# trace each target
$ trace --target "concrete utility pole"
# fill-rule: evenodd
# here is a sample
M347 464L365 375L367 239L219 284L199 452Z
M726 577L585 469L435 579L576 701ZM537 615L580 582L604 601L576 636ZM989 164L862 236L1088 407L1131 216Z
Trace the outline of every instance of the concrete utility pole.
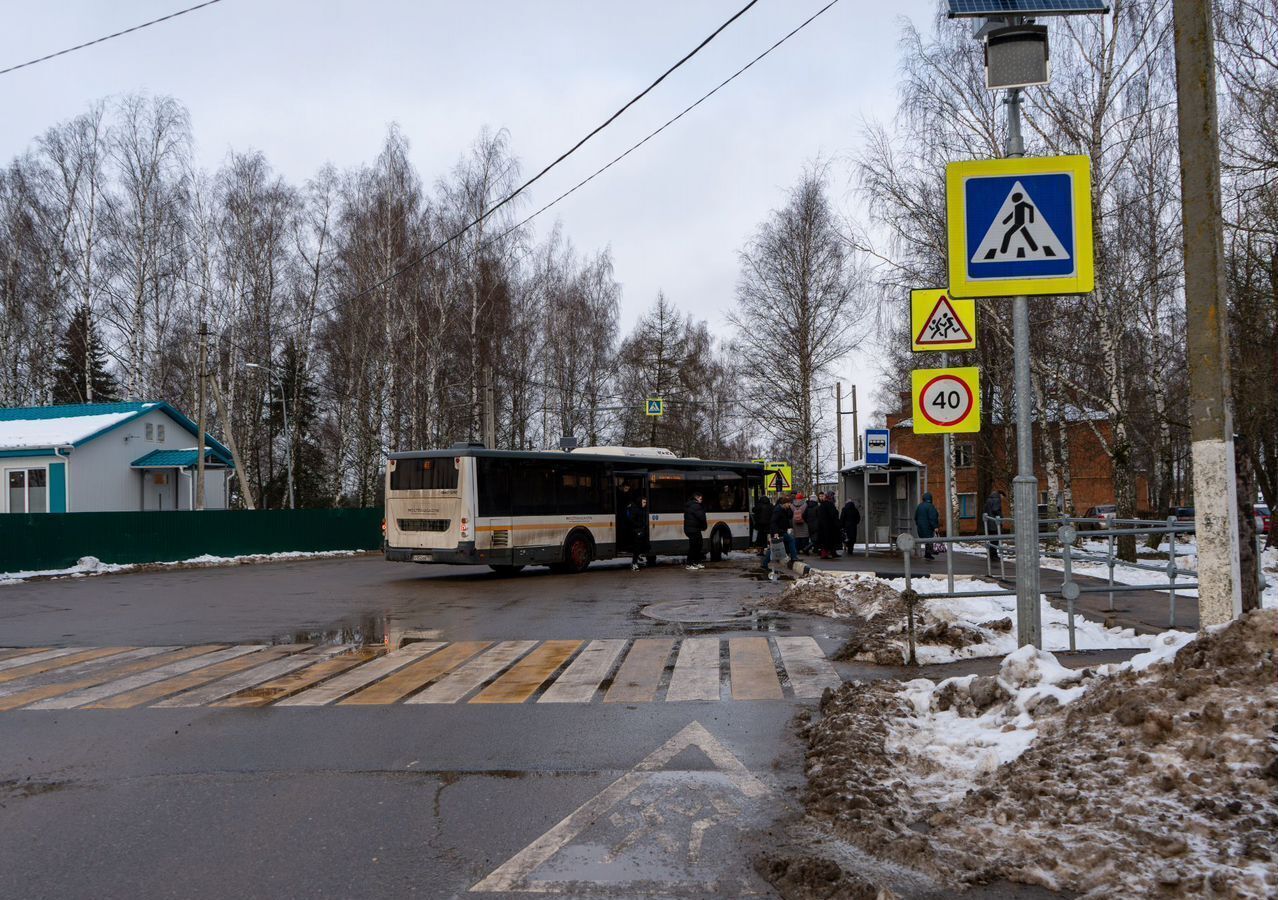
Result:
M495 449L496 443L496 429L495 390L493 380L493 374L491 366L486 366L484 372L484 387L483 420L484 433L483 439L485 447L489 449Z
M836 499L836 503L841 508L843 503L842 470L844 463L843 440L843 426L842 391L841 382L836 382Z
M194 506L196 510L205 510L205 457L206 435L206 408L205 385L207 374L207 341L208 331L206 322L201 321L198 334L197 429L197 479L195 489Z
M1037 504L1038 484L1034 468L1032 423L1033 417L1030 345L1029 304L1027 295L1013 297L1015 412L1017 427L1017 474L1013 480L1013 490L1017 599L1017 637L1020 645L1031 644L1041 649L1041 611L1040 607ZM1008 133L1006 156L1022 157L1024 153L1020 116L1020 88L1010 88L1006 98Z
M1200 626L1224 624L1242 613L1235 461L1230 401L1229 338L1227 317L1212 5L1208 0L1173 0L1182 200L1191 440L1198 562Z

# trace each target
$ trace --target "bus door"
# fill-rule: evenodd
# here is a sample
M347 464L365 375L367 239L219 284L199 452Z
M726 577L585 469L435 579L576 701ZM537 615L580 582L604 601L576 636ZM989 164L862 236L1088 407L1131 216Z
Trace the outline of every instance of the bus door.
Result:
M642 498L648 498L648 472L640 470L633 471L619 471L614 473L616 554L620 556L628 554L632 551L634 540L633 531L628 514L628 509Z

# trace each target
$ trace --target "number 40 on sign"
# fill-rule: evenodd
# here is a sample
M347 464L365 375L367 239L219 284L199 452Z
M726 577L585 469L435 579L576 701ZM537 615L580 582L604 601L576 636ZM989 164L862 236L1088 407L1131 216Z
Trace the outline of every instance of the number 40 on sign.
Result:
M980 388L978 367L955 367L957 368L913 370L912 375L913 431L918 434L968 433L980 431Z

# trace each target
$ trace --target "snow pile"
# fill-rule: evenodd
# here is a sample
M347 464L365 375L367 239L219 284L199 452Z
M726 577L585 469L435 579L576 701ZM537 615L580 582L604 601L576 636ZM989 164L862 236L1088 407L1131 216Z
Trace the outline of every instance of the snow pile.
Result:
M839 575L824 573L799 580L772 601L779 609L853 620L859 626L838 657L894 665L904 664L907 654L907 609L901 594L905 587L904 579L885 580L866 573ZM996 585L977 579L955 579L955 590L970 595L957 598L929 598L925 595L947 591L947 583L944 577L912 578L911 587L923 596L915 610L916 656L920 664L946 663L961 659L1006 655L1017 648L1013 625L1016 614L1015 596L986 596L984 592L1001 589ZM1152 646L1156 636L1136 634L1132 628L1109 628L1078 615L1075 619L1076 647L1081 650L1110 649L1144 649ZM1069 648L1068 614L1040 598L1044 647L1049 650L1065 650Z
M1005 878L1096 898L1150 896L1273 897L1278 891L1278 612L1265 609L1199 637L1168 631L1149 652L1123 664L1078 671L1063 668L1050 653L1023 648L1005 658L997 676L850 684L822 702L822 720L808 730L808 810L848 840L876 856L913 867L957 886Z
M169 567L202 567L229 566L277 561L354 556L365 551L341 550L337 551L290 551L265 554L254 554L231 557L221 557L207 554L179 561L138 564L117 564L105 563L92 556L82 557L75 566L63 569L21 571L0 574L0 585L11 585L34 579L78 578L87 576L146 570Z

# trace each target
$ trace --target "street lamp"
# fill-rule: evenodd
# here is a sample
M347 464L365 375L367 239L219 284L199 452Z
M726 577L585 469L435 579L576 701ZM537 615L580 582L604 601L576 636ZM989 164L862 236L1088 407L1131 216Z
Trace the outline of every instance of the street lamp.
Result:
M255 369L260 369L267 372L280 388L282 409L286 441L287 477L287 488L289 508L295 509L292 441L287 409L286 392L282 379L272 367L251 362L246 362L245 367Z

